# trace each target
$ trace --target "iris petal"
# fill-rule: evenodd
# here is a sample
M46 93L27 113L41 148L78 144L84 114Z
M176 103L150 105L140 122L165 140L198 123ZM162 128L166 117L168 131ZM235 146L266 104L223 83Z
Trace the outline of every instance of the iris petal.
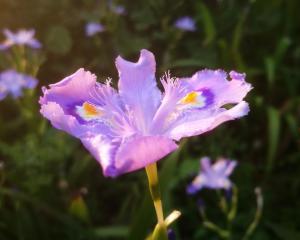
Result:
M138 136L128 139L109 139L104 137L98 136L87 138L82 139L83 144L85 145L97 160L97 161L101 163L103 169L104 175L108 176L115 177L123 173L130 172L144 167L149 164L157 161L176 149L177 149L177 145L171 140L167 138L159 136Z
M150 52L146 50L141 50L140 57L137 63L130 62L125 60L119 56L116 60L116 66L118 70L119 74L119 84L118 82L119 93L124 102L133 113L135 117L136 124L142 132L148 132L151 122L160 102L161 98L161 93L156 84L155 75L155 69L156 65L154 55Z

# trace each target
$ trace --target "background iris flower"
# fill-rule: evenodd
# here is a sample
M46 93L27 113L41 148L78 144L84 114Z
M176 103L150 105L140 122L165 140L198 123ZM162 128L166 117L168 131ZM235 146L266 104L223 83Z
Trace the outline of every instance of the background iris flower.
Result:
M95 22L90 22L86 24L85 30L86 36L90 37L93 36L98 33L103 32L105 29L103 25L99 23Z
M0 50L4 50L9 48L13 46L14 45L25 45L35 49L41 47L41 43L38 40L34 38L35 32L35 30L33 29L26 30L24 29L19 30L15 33L7 29L4 29L3 32L6 38L6 40L2 43L0 45Z
M0 74L0 100L3 100L7 95L11 95L13 98L17 98L23 95L23 90L27 88L27 89L31 89L35 88L38 82L38 80L28 75L20 73L14 70L7 70L1 73Z
M161 80L164 90L163 95L156 84L155 75L156 65L154 55L146 50L141 50L140 57L137 63L127 61L120 57L116 58L116 66L119 73L118 92L111 86L109 80L105 84L97 83L95 75L81 69L57 83L50 85L50 89L43 88L44 95L40 98L41 112L44 117L50 120L53 126L79 138L84 145L102 166L104 175L113 177L142 168L157 161L178 147L175 141L179 141L181 138L198 135L213 129L221 123L241 117L247 114L249 110L248 105L243 99L250 90L252 86L244 81L245 75L234 72L230 72L231 80L227 81L227 74L221 70L205 70L197 72L191 78L173 79L167 73ZM237 104L229 109L223 108L227 104Z
M201 169L200 173L196 176L192 183L188 186L187 191L188 193L193 194L202 189L202 188L219 189L229 189L232 185L231 181L230 181L229 177L233 171L237 164L237 162L232 160L220 158L211 166L211 160L207 157L203 157L200 161Z
M182 17L176 20L174 24L175 27L181 30L188 31L196 31L196 24L193 18L192 18L188 16L184 16L186 17Z

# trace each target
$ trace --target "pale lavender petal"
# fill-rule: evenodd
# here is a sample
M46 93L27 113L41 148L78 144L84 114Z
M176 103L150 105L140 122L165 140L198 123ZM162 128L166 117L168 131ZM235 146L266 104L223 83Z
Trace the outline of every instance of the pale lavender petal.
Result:
M239 75L244 77L233 78L239 74L232 71L230 75L232 77L231 81L227 80L227 73L221 70L202 70L193 75L191 78L186 78L180 79L191 86L191 89L195 89L195 90L204 88L209 89L212 93L214 97L214 105L217 107L221 107L226 104L231 103L237 103L243 100L246 95L252 88L251 84L247 83L244 79L245 75L241 74Z
M204 157L200 159L201 171L206 172L210 172L211 166L211 161L209 157Z
M225 171L225 175L227 176L231 175L233 171L237 165L237 162L235 161L229 161L229 164L228 162L227 167Z
M177 145L172 140L158 136L139 136L131 138L132 139L122 140L117 138L111 139L98 135L98 136L87 138L83 138L82 141L85 146L93 155L101 165L105 176L115 177L121 174L137 170L159 160L177 148Z
M37 49L42 47L41 43L37 40L35 39L30 39L32 40L28 41L27 45L31 47L32 48L36 48Z
M83 69L79 69L73 74L65 78L58 83L49 85L51 89L44 89L44 96L40 98L40 103L43 104L49 102L55 102L65 109L69 106L86 101L91 99L90 93L91 89L95 87L96 81L96 76L88 71L86 71Z
M32 89L36 87L38 83L37 79L34 78L30 76L26 76L25 74L24 79L25 81L24 86L30 89Z
M136 124L141 131L147 133L149 129L151 122L160 102L161 98L161 94L156 84L155 77L155 67L156 65L154 57L152 53L146 50L141 50L140 57L137 63L127 61L119 56L116 60L116 64L119 74L119 81L118 85L119 89L119 93L124 102L128 106L129 110L133 112L135 118Z
M6 41L1 44L0 42L0 50L6 50L12 46L12 43L8 41Z
M228 110L222 109L215 113L212 113L208 116L203 117L203 115L196 112L192 114L188 115L188 114L173 124L168 132L166 132L166 135L173 139L177 140L177 141L184 137L199 135L205 132L209 131L213 129L222 123L228 121L240 118L248 114L249 110L248 103L243 101Z
M5 29L4 28L3 33L7 39L11 39L11 40L15 39L15 34L11 31L9 29Z
M212 167L215 172L217 173L224 174L226 170L229 163L226 159L221 158L212 166L214 167Z
M104 109L104 101L107 101L105 107L109 108L112 112L112 105L114 104L115 94L110 88L110 86L102 85L96 83L96 76L87 71L80 69L78 71L55 84L50 85L50 89L43 88L44 95L40 99L39 103L41 104L41 112L46 118L50 120L53 126L61 130L63 130L76 137L80 138L84 136L93 136L97 134L112 135L116 135L113 132L107 119L100 119L97 121L87 121L83 119L78 111L78 107L80 108L85 103L94 104Z
M42 104L41 109L40 111L43 116L49 120L54 127L60 130L62 130L74 136L79 138L88 133L88 128L83 125L80 124L74 116L65 114L64 110L62 109L60 105L54 102L49 102L45 104Z
M194 194L196 193L203 188L207 186L207 182L208 180L206 176L207 175L201 174L199 174L193 181L192 183L188 185L187 189L186 189L188 194Z

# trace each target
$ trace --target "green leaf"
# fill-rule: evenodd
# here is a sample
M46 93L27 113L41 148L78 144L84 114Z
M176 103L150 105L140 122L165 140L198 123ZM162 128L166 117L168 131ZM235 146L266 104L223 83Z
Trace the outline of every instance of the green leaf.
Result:
M129 230L127 226L107 226L109 227L104 227L95 229L92 231L93 235L97 237L106 238L104 239L113 237L116 238L123 238L128 235L128 232Z
M272 223L268 223L267 225L275 234L279 239L284 240L293 240L300 239L300 232L286 226L284 226L281 224Z
M204 45L208 45L210 43L215 39L216 33L215 25L213 19L212 15L211 15L210 11L206 5L201 2L199 2L197 6L198 10L199 11L202 18L203 25L204 29L205 35Z
M278 146L280 130L280 115L278 110L272 107L269 107L267 112L268 116L268 147L267 160L267 164L266 169L267 167L267 172L270 173L271 172L273 167L274 161L276 155L276 151Z

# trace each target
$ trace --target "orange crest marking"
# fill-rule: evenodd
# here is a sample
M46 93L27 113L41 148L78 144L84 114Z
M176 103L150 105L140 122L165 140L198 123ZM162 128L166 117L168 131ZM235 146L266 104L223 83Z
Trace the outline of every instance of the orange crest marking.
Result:
M83 105L83 109L86 115L95 116L93 115L97 115L101 112L96 108L97 107L87 102L86 101Z

